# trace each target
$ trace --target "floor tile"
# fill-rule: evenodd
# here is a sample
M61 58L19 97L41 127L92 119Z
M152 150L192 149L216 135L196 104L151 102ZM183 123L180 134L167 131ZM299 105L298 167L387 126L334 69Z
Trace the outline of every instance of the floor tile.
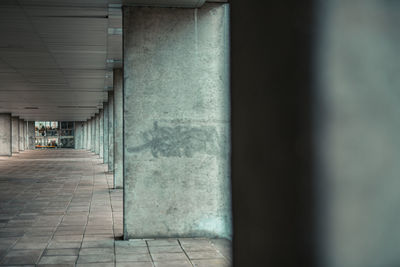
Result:
M123 193L121 189L112 189L112 173L106 173L107 167L95 154L84 151L59 149L55 150L40 150L28 151L0 161L0 257L2 266L21 266L25 265L49 267L70 267L77 263L77 267L112 267L116 266L143 267L156 266L167 267L192 266L223 267L230 266L231 252L231 244L229 240L223 239L191 238L172 238L120 240L123 232Z
M73 264L76 262L77 256L44 256L40 258L39 264Z
M192 264L187 260L181 260L177 261L170 261L154 262L155 266L158 267L192 267ZM216 266L211 265L207 267L218 267Z
M59 255L60 256L74 256L78 255L79 251L79 249L71 248L67 248L63 249L47 249L44 254L44 255L49 256Z
M186 254L182 252L180 253L151 253L151 255L154 261L165 261L182 260L186 260L187 258Z
M150 262L151 260L150 254L117 254L116 257L116 262Z
M114 254L99 254L95 255L79 255L79 257L77 263L99 263L110 262L114 262Z
M44 250L10 250L6 255L1 262L3 264L15 265L22 264L33 264L37 263L37 262L43 251Z

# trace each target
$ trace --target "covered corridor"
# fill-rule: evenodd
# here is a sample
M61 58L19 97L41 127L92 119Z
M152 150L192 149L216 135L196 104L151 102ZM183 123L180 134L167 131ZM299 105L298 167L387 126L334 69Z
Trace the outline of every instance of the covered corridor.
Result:
M313 267L399 267L400 181L400 75L400 1L388 0L345 1L340 0L271 1L215 0L0 0L0 266L100 266ZM39 150L49 146L53 151Z
M83 150L29 150L10 157L0 157L0 248L1 266L141 266L174 266L230 266L230 257L229 244L226 240L197 238L167 239L146 239L122 240L122 189L113 189L112 174L107 172L107 167L97 155Z

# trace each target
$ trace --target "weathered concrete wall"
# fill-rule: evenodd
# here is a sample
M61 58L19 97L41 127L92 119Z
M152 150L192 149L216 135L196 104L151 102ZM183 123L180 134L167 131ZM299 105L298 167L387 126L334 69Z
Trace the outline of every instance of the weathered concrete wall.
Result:
M25 147L25 143L24 128L24 121L25 120L21 119L19 121L19 149L20 151L24 151Z
M103 120L103 163L108 165L109 151L109 134L108 130L109 125L108 118L109 114L108 103L103 103L104 115Z
M33 150L31 149L35 149L35 122L33 121L28 121L27 126L28 145L28 149Z
M109 130L108 132L109 136L109 140L108 144L109 146L108 153L109 151L108 170L109 172L113 172L114 168L114 122L113 124L114 118L114 98L113 91L109 91L111 92L108 92L108 106L109 114L108 119L109 117L108 126Z
M99 113L99 154L100 158L103 158L103 150L104 142L103 144L104 134L104 111L102 108Z
M399 80L400 60L399 49L400 45L399 24L400 5L398 1L348 1L328 0L320 4L323 10L319 10L320 33L322 37L318 43L318 87L316 103L317 140L318 180L318 203L320 215L320 245L324 259L320 266L333 267L361 267L398 266L400 262L400 255L398 251L400 244L400 233L398 229L400 222L400 178L400 144L399 139L400 129Z
M11 156L12 154L12 142L11 121L11 114L6 114L2 113L1 115L0 113L0 156Z
M114 69L114 101L113 105L114 109L114 118L113 122L114 130L114 170L114 188L123 188L123 151L124 147L123 142L123 132L124 134L123 124L123 73L122 69Z
M83 149L83 142L84 132L83 134L84 129L83 122L81 122L77 121L76 123L75 121L75 137L74 135L75 140L74 141L75 149Z
M124 9L124 181L124 238L164 237L183 236L189 237L204 236L215 236L231 238L230 176L229 171L230 145L229 84L228 4L206 4L200 9L148 8L134 7Z
M12 117L12 153L18 153L19 151L19 118L17 117Z

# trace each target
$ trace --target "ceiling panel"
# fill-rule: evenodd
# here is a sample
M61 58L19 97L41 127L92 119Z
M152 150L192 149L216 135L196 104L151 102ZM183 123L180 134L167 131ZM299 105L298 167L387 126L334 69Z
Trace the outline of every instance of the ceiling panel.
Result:
M128 5L196 7L202 5L205 0L25 0L0 0L0 112L10 112L14 115L29 120L85 120L97 113L107 99L107 91L112 89L113 74L111 69L122 67L122 5Z
M121 63L122 55L122 35L118 34L118 30L109 32L111 19L113 27L122 27L122 15L120 7L109 7L110 2L106 0L21 0L17 1L0 0L0 30L2 34L0 44L0 112L9 112L24 119L37 120L84 120L93 116L107 99L107 92L112 86L112 68L116 66L107 59Z

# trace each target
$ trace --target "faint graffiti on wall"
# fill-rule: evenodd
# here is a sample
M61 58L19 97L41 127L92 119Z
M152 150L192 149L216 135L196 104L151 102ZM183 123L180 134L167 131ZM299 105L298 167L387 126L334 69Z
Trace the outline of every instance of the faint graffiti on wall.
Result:
M218 136L215 127L209 126L196 127L179 125L177 126L158 126L157 120L154 124L152 129L142 133L143 145L135 147L131 147L126 150L129 152L139 152L148 149L150 149L151 154L155 157L192 157L194 154L199 153L212 155L216 155L219 151Z
M4 136L0 137L0 139L2 144L6 144L10 142L10 137Z

